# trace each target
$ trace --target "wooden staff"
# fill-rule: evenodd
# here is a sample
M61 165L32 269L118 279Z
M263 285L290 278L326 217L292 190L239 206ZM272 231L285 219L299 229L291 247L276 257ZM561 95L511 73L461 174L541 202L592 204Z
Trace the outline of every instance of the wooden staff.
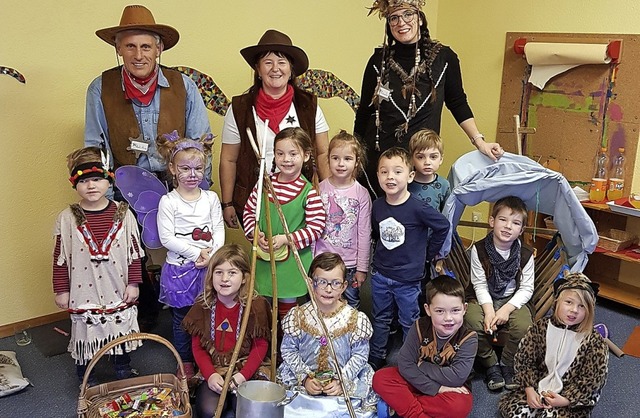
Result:
M343 378L333 344L333 340L320 313L311 282L303 265L297 249L294 242L283 212L280 204L278 200L271 180L268 176L264 176L264 185L267 189L267 193L274 197L273 202L281 222L291 250L300 274L305 278L305 282L316 317L328 342L327 346L329 349L330 354L336 365L336 371L348 411L351 418L357 418L349 396L347 393ZM249 128L247 128L247 132L250 142L254 143L253 148L256 149L255 140Z
M259 156L260 166L259 179L257 185L257 190L256 221L254 231L251 264L251 272L249 282L248 297L244 310L237 340L228 366L215 414L215 418L220 418L221 416L228 389L239 354L240 349L245 335L251 308L254 290L255 280L255 271L257 259L257 249L259 236L258 221L261 207L260 203L263 190L262 186L265 168L265 149L266 135L263 139L263 145L262 152Z

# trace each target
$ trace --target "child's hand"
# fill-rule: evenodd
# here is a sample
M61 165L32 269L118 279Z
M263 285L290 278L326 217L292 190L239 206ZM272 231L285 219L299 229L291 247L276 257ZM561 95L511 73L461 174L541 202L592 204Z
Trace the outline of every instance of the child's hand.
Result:
M442 259L435 261L435 265L434 267L435 271L439 274L444 274L444 260Z
M69 292L62 292L64 293L59 293L55 295L55 303L59 309L65 309L65 310L69 308L69 304L70 294Z
M543 391L543 397L544 401L551 407L565 407L569 405L570 401L566 398L554 392L550 391Z
M437 393L441 393L450 392L465 394L470 394L469 390L465 386L455 387L441 386Z
M528 406L534 409L538 409L549 408L548 406L544 405L540 396L533 387L526 387L525 390L527 401Z
M516 308L508 303L499 308L494 317L492 322L492 326L499 326L504 324L508 322L510 314Z
M323 391L323 387L321 383L316 379L310 376L309 376L305 379L304 384L304 386L308 394L314 396L320 395Z
M484 329L486 333L493 334L497 329L497 328L493 323L495 317L495 313L493 312L489 312L491 313L485 313L484 320Z
M269 244L264 232L260 231L259 233L258 240L258 244L259 246L263 251L268 253L269 251Z
M246 378L239 372L235 374L232 377L229 387L230 390L237 390L240 385L245 382L246 382Z
M223 385L224 385L224 380L222 376L218 373L216 372L211 375L207 381L207 384L210 389L216 393L219 394L221 393Z
M139 289L137 284L131 284L126 287L123 297L123 302L127 303L131 303L136 302L139 296Z
M210 257L210 254L211 248L204 248L200 250L200 255L196 261L195 264L196 268L206 268L208 265Z
M362 285L366 280L367 273L363 272L357 271L354 276L354 279L352 285L353 288L358 288L362 286Z
M342 388L340 384L340 381L336 379L333 379L324 387L322 391L327 395L332 396L339 396L343 394Z

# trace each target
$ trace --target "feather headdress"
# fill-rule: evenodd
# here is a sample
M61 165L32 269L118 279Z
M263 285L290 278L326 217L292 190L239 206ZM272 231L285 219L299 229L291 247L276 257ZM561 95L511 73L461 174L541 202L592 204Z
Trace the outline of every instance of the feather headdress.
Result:
M426 4L426 0L374 0L373 5L369 9L368 15L378 12L380 19L385 18L396 10L402 8L410 7L419 10Z

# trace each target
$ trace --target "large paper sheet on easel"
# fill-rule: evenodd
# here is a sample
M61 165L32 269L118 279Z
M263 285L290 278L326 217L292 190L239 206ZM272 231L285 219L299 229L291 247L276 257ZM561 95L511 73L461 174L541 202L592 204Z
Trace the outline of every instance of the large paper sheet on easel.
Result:
M532 67L531 74L529 80L530 83L542 90L548 81L555 76L578 66L586 64L607 64L611 62L611 58L607 56L607 50L608 44L553 43L533 42L528 42L525 46L524 50L527 61Z

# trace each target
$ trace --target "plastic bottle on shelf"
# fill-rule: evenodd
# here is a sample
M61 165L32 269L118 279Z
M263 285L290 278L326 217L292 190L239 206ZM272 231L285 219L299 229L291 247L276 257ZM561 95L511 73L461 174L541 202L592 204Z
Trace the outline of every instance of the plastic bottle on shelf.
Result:
M607 186L607 172L609 159L606 151L606 147L602 147L596 156L594 175L592 179L589 194L590 201L596 203L601 203L605 201Z
M625 157L624 153L625 149L621 147L618 150L619 154L613 161L609 176L609 180L607 192L607 199L611 201L623 197L625 169Z

